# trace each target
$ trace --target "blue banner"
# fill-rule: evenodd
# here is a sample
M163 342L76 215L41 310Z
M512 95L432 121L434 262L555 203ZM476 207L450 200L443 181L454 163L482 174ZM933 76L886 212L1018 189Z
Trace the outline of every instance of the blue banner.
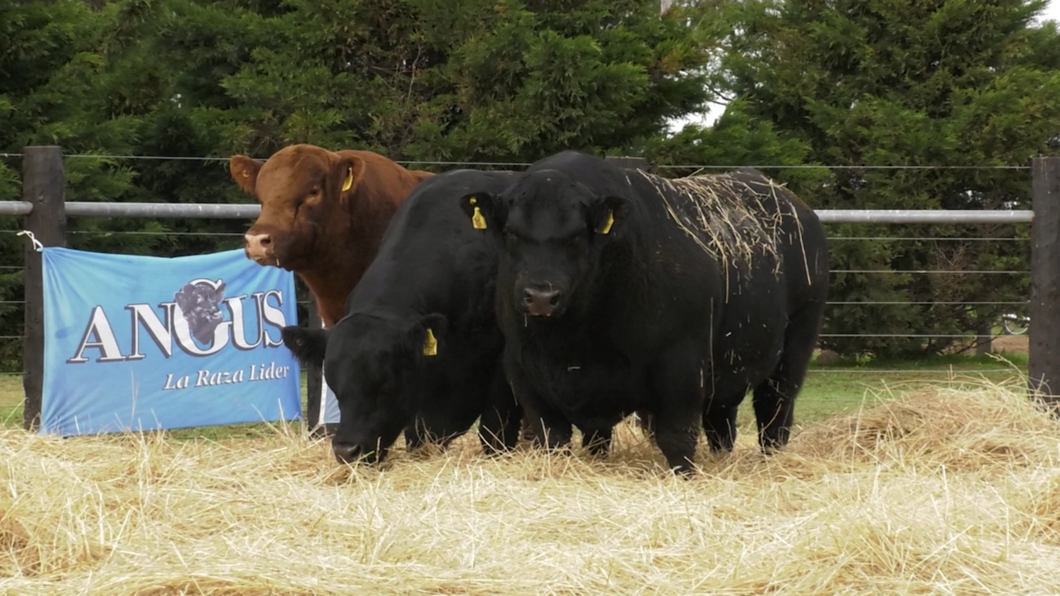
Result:
M280 268L260 266L246 258L242 250L178 258L163 258L93 253L61 248L43 248L45 350L41 432L71 435L301 419L300 371L296 360L281 341L280 328L297 321L293 274Z
M322 389L320 398L321 404L318 426L326 424L338 424L340 421L340 415L338 407L337 397L326 381L323 377L323 366L322 368L322 378L321 387Z

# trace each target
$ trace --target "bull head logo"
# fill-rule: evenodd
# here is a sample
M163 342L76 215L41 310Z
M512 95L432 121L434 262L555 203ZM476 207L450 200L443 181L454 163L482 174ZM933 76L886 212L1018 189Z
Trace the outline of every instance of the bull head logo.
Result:
M193 337L204 343L208 343L211 339L216 328L223 320L223 315L219 306L224 299L225 283L220 278L216 282L205 279L197 279L185 284L183 288L174 294L174 300L189 328Z

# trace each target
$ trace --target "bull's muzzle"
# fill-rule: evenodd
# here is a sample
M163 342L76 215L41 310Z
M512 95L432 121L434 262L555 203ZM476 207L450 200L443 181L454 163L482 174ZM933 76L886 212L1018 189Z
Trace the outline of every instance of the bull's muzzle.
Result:
M339 463L347 464L360 463L374 464L382 460L381 455L378 450L365 450L359 445L355 443L333 441L332 448L335 456Z
M534 316L549 317L555 315L560 307L563 295L559 289L552 287L531 287L524 288L523 293L522 300L524 308L527 314Z
M247 258L263 265L274 264L276 259L272 252L272 240L270 234L252 234L248 233L244 235L245 243L245 251Z

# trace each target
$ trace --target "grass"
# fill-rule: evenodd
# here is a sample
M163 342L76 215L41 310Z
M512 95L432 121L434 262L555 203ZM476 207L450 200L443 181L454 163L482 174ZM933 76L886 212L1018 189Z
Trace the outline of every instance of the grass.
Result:
M1001 382L1026 373L1028 362L1026 354L1012 354L1001 357L952 354L911 361L844 361L829 367L812 365L796 406L796 424L815 423L837 413L855 411L867 403L871 404L892 397L893 393L941 383L955 387L973 384L984 379L994 382ZM19 428L22 423L22 404L24 396L21 377L17 375L0 374L0 428ZM199 437L210 439L253 438L272 433L271 426L264 424L242 424L169 431L173 438L183 440ZM752 431L754 424L750 399L746 399L740 410L738 421L742 432ZM306 391L304 374L302 387L303 401Z
M176 440L191 440L200 438L208 440L252 439L270 435L275 431L270 424L260 423L248 423L244 424L214 426L169 430L166 434ZM21 428L23 423L23 414L24 392L21 375L0 373L0 429L9 428ZM301 387L303 413L306 411L306 377L303 373ZM293 421L291 429L301 429L301 424Z
M818 422L836 413L855 411L864 405L891 398L896 391L904 392L928 385L944 384L956 388L976 385L983 380L1000 383L1026 375L1028 366L1027 354L988 355L978 356L951 354L923 358L915 361L903 360L842 361L833 367L812 365L796 406L796 421L809 423ZM740 413L740 426L753 424L753 413L750 408L749 400L745 400Z

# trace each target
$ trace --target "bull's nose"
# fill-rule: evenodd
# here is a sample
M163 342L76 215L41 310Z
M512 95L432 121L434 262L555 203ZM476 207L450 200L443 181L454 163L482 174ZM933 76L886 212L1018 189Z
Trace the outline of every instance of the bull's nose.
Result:
M333 442L333 452L336 458L339 462L344 464L353 463L359 460L361 452L359 445L348 443Z
M370 447L363 447L355 443L339 442L333 441L332 446L334 455L339 462L349 464L355 463L374 464L381 462L386 455L386 449L374 449Z
M561 292L557 289L553 288L535 288L529 287L524 289L523 298L523 302L526 307L529 314L533 316L551 316L559 304L561 296Z
M248 257L255 260L259 260L267 257L267 251L272 243L270 234L252 234L248 233L244 235L245 243L245 250Z

